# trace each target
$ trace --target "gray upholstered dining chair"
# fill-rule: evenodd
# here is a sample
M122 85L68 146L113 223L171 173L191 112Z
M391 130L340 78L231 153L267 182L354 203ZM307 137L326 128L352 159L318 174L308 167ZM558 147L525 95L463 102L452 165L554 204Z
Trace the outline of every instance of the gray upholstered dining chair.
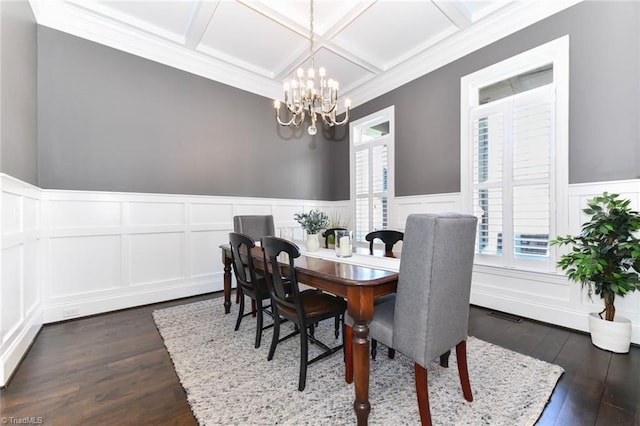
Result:
M275 230L274 219L272 215L237 215L233 217L234 232L246 235L250 237L255 241L260 241L260 238L264 236L275 236ZM240 292L236 291L236 303L240 303ZM255 301L252 300L252 311L255 312Z
M405 230L396 297L374 306L374 315L369 327L370 337L414 360L415 379L420 417L423 425L431 425L426 368L429 363L455 346L459 374L464 398L469 401L473 400L467 368L466 346L469 312L469 303L477 219L474 215L463 213L443 213L439 214L413 214L408 216ZM347 371L353 371L351 351L346 351ZM348 326L354 325L353 319L347 316L345 321Z
M272 215L238 215L233 217L234 228L234 232L248 235L256 241L259 241L262 236L275 236L275 230L274 219Z

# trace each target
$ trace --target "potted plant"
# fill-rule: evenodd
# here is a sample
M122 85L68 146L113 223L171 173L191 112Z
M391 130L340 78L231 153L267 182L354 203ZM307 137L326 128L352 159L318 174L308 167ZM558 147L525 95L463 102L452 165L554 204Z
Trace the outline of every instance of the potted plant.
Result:
M320 245L319 242L318 233L322 230L326 228L329 222L329 219L326 213L322 212L318 209L313 209L306 213L295 213L294 218L302 227L306 231L307 237L305 245L308 251L317 251Z
M551 244L562 246L566 245L571 247L571 251L561 256L557 264L572 281L580 282L583 288L587 288L589 298L594 293L604 301L604 311L597 313L591 313L589 317L589 326L593 344L603 349L623 353L629 350L631 331L631 323L628 319L616 316L614 303L616 295L620 297L639 289L640 255L640 241L634 234L640 230L640 214L629 207L630 200L621 199L618 194L604 193L587 201L588 207L582 210L585 214L590 215L590 219L582 225L581 232L577 236L568 235L551 240Z

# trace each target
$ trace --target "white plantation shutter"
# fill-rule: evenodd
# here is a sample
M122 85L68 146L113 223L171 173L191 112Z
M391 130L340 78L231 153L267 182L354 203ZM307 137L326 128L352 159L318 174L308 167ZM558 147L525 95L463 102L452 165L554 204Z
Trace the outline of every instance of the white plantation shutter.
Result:
M356 241L362 241L367 232L370 221L370 172L370 155L371 153L369 149L360 149L356 151L355 169L356 185L356 208L355 221Z
M542 97L523 102L519 102L514 106L513 120L513 248L515 256L523 258L548 258L548 246L550 231L550 195L552 135L551 129L552 105L549 99Z
M515 264L537 260L548 260L549 253L548 245L551 225L553 157L550 153L554 150L553 111L554 100L552 86L546 86L474 108L471 115L473 200L474 210L479 219L476 252L482 256L500 258L500 263Z
M351 129L352 151L352 198L355 204L354 224L356 241L365 241L366 234L374 230L389 228L389 212L390 184L392 163L390 146L393 140L393 133L392 119L393 109L391 108L376 114L374 118L366 117L362 125L354 124Z
M478 253L498 255L502 254L503 210L503 136L504 129L502 113L494 113L474 120L473 137L473 173L474 185L473 200L479 220L476 247Z

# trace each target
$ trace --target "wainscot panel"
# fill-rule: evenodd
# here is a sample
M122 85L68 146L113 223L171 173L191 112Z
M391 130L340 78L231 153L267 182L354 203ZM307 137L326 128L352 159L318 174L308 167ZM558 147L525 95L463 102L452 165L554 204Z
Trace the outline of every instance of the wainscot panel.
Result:
M302 238L301 228L293 219L293 213L318 207L330 214L348 212L348 202L332 202L160 194L114 193L109 192L43 190L43 236L45 251L45 265L43 310L45 323L57 321L172 299L223 290L223 269L219 246L228 242L228 233L233 230L233 216L240 214L273 214L278 234L283 227L294 227L298 232L295 236Z
M40 202L41 194L40 189L4 174L0 174L0 211L2 212L0 242L0 267L2 271L0 278L0 386L5 386L43 324L41 300L41 285L39 280L41 268Z

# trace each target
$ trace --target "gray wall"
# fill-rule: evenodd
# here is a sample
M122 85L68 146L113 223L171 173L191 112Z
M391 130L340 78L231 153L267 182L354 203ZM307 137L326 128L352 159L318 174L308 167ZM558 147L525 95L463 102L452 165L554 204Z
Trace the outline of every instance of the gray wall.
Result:
M27 1L0 1L0 167L0 171L32 184L38 185L37 164L36 102L37 98L37 55L35 18Z
M455 192L460 191L460 78L470 73L567 34L570 36L570 152L569 177L570 183L578 183L640 178L640 64L640 2L594 2L588 1L577 5L475 52L354 109L353 120L395 104L396 118L396 195L401 196ZM341 188L340 196L348 199L348 188Z
M40 26L38 35L39 85L39 180L43 188L106 190L340 200L349 198L347 126L313 140L301 128L296 135L274 124L270 100ZM352 121L393 104L396 109L396 196L460 192L460 77L564 35L570 35L570 183L640 178L640 24L640 4L633 2L584 2L430 73L353 110ZM246 174L236 173L240 165L246 166Z
M340 179L326 170L334 161L335 145L347 145L347 141L326 140L332 136L319 133L312 139L303 127L294 131L276 125L271 100L45 27L38 27L38 85L39 176L41 188L195 194L332 200Z

